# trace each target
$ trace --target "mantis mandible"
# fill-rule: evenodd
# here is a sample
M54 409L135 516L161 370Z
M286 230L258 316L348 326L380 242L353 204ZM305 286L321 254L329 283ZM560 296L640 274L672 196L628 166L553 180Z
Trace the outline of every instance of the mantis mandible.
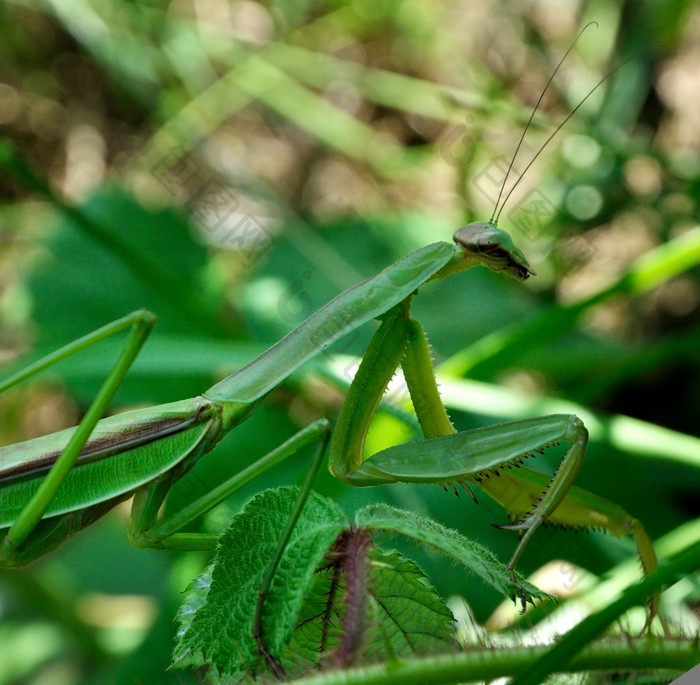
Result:
M435 483L451 488L477 483L517 522L501 528L520 531L520 540L506 568L516 586L515 565L538 526L546 522L577 529L603 529L617 537L632 534L645 574L658 566L652 543L641 524L620 507L573 485L584 456L588 435L583 423L574 415L556 415L518 420L463 432L455 431L440 399L425 336L420 324L409 316L411 301L419 287L480 264L524 282L534 272L507 232L497 228L498 211L489 222L472 223L456 231L452 243L438 242L417 250L377 274L341 293L251 363L194 398L101 418L155 323L155 315L142 309L77 340L1 383L0 392L58 361L114 333L130 330L123 351L78 427L0 449L0 529L5 531L0 544L0 566L19 566L40 557L126 499L133 497L128 535L135 546L177 550L212 549L217 536L181 533L183 527L272 465L316 440L323 450L332 431L324 418L311 424L271 453L165 520L159 513L174 482L217 445L223 436L247 418L276 386L325 347L374 318L380 320L342 407L329 444L329 470L344 483L356 486L373 486L396 482ZM366 435L385 388L397 367L401 365L425 440L393 446L367 458L363 450ZM570 445L552 478L521 466L522 459L561 441Z

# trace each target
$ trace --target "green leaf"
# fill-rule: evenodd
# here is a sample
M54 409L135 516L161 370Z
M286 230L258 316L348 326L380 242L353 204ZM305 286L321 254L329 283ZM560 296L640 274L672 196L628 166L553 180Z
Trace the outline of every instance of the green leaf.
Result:
M206 603L209 590L211 586L213 564L210 564L199 576L194 579L185 592L185 599L179 609L176 619L179 624L177 635L177 642L173 652L172 665L178 668L197 667L203 664L204 660L200 650L189 645L186 639L186 635L191 627L194 616Z
M454 616L431 584L422 570L413 562L394 550L386 552L374 548L369 554L372 566L370 580L370 595L377 624L374 630L374 639L367 646L362 658L363 663L410 655L426 655L454 651L457 647L454 625Z
M453 651L457 648L454 627L454 617L418 566L395 551L384 552L371 545L372 531L351 527L337 538L325 565L317 575L318 582L313 594L309 595L303 612L308 618L300 623L289 653L306 652L309 665L318 670L390 660L405 656L418 656Z
M179 617L181 622L181 635L174 657L180 666L211 662L223 674L250 673L261 667L256 645L252 637L257 594L293 505L298 489L288 487L275 490L268 490L254 497L234 519L221 537L212 566L189 591ZM313 582L313 575L328 549L347 523L342 513L333 502L312 493L299 520L281 561L266 602L263 620L263 630L266 647L278 659L283 646L287 643L298 620L304 597Z
M235 331L220 317L221 291L206 277L208 249L195 239L184 214L167 209L147 209L124 191L103 187L78 208L59 214L47 237L40 257L34 262L26 283L36 327L37 353L46 353L134 310L145 308L157 314L158 323L146 346L150 354L177 364L172 355L172 336L191 356L208 359L208 349L235 346L226 338ZM131 373L120 392L119 402L166 402L202 392L220 373L210 362L209 371L191 368L191 362L182 362L184 352L180 351L180 372L154 369L140 378ZM78 355L57 368L66 375L70 392L84 403L91 400L106 374L102 369L111 367L123 344L124 336L119 336ZM71 378L70 369L86 364L86 374L98 376L94 379ZM162 337L170 342L164 350L158 348Z
M348 527L348 523L333 501L312 493L281 561L266 601L263 623L265 645L292 678L325 666L336 666L342 658L354 663L369 663L410 655L433 654L457 649L452 614L418 566L395 551L383 552L370 546L372 531ZM179 631L172 664L179 668L207 665L228 682L251 682L271 674L261 659L252 636L257 594L298 490L289 487L263 492L252 499L220 538L214 561L188 590L178 615ZM360 545L345 544L349 539L360 540ZM354 596L348 589L354 585Z
M297 677L313 669L372 663L404 657L450 652L457 648L452 614L420 569L396 551L384 552L373 547L371 540L377 530L396 532L425 543L454 558L503 593L515 597L516 591L503 564L488 550L429 519L379 504L360 510L352 527L332 500L312 493L283 555L267 597L263 617L263 637L266 648L290 677ZM180 627L173 662L178 667L211 666L211 672L229 682L263 682L273 674L260 655L253 637L255 608L259 590L298 491L295 487L266 491L254 497L233 520L220 539L213 563L189 588L178 616ZM528 583L525 588L532 598L546 596Z
M449 529L432 520L414 513L394 508L384 504L369 505L356 513L355 520L357 525L373 529L398 533L426 544L451 557L479 576L487 583L500 592L515 599L517 595L517 588L510 580L505 566L490 550L475 542L464 537L456 531ZM538 590L534 585L519 579L531 599L552 599L549 595Z
M152 211L143 207L122 190L102 188L70 216L61 215L46 245L48 254L36 264L27 284L33 300L33 316L40 325L37 342L55 345L56 341L71 340L88 331L142 307L150 309L159 315L158 332L189 334L194 329L202 333L220 333L213 322L219 299L204 288L204 272L207 262L207 251L204 245L195 241L185 218L169 210Z

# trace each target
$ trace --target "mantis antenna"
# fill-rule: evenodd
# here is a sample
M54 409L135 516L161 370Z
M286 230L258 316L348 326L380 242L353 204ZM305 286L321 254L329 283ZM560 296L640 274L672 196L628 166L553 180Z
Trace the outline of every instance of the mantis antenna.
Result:
M593 93L611 76L628 62L634 54L605 74L600 80L581 100L558 125L532 158L504 198L499 209L499 204L509 176L526 134L531 124L545 94L561 66L584 32L592 25L598 26L598 22L592 21L583 28L554 69L535 106L524 129L508 168L497 199L492 216L489 222L493 227L497 226L500 215L513 192L529 169L550 142L562 128L573 116Z

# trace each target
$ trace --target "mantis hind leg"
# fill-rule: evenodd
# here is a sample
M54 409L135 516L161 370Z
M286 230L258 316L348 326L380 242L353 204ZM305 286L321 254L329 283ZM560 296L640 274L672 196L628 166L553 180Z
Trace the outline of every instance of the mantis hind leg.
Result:
M22 547L34 532L98 422L114 397L131 365L138 354L157 319L153 314L145 310L139 310L107 325L67 345L0 383L0 392L103 339L125 330L131 329L121 353L82 420L65 447L33 496L15 520L0 544L0 563L11 565L22 562ZM70 535L70 520L66 520L66 535ZM52 539L57 536L52 533Z

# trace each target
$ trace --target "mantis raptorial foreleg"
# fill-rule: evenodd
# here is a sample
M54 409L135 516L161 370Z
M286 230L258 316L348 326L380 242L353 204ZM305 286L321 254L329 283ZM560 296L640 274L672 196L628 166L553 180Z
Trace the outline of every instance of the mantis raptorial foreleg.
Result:
M330 468L337 477L352 485L369 486L395 482L434 483L447 486L478 484L518 522L497 527L521 532L520 542L507 566L512 582L519 587L524 608L525 594L515 577L515 566L535 530L543 523L550 522L574 528L602 528L616 536L633 535L641 562L647 574L658 566L652 544L641 525L620 507L572 486L582 463L589 434L578 417L571 415L554 415L508 422L464 432L455 431L440 399L426 338L420 324L409 318L409 298L382 317L382 324L371 341L343 406L330 446ZM363 449L370 422L388 382L400 363L425 440L391 447L365 459ZM523 459L560 442L568 443L569 447L554 475L549 478L521 466Z

